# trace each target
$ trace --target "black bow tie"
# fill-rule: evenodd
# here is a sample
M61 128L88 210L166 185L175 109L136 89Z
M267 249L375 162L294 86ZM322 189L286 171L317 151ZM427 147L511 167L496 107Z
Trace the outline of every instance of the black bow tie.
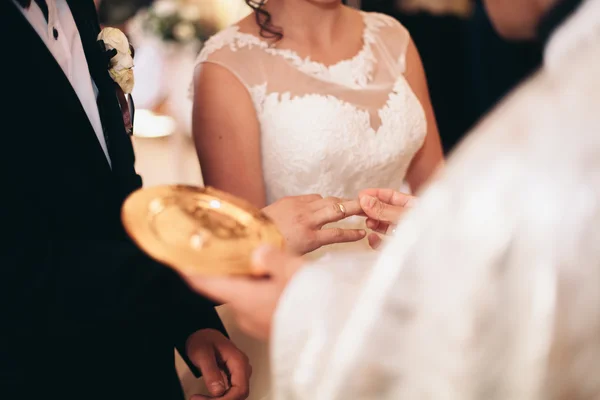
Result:
M42 11L46 20L47 22L48 20L49 13L46 1L47 0L34 0L38 5ZM16 0L18 4L22 6L24 8L29 8L31 4L31 0Z

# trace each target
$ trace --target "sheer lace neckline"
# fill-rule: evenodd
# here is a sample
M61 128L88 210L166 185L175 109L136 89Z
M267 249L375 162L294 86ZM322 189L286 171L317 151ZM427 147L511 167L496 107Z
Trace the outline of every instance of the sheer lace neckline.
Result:
M369 27L368 25L366 16L364 12L360 12L363 25L361 36L362 46L353 56L343 59L331 64L326 64L322 62L311 60L310 56L302 57L296 50L284 48L279 48L275 45L273 45L261 38L253 34L240 31L239 25L234 25L240 35L249 35L262 42L261 47L267 47L271 49L277 50L279 54L286 58L292 58L315 64L325 68L334 68L338 65L344 63L351 62L356 59L361 57L367 50L370 45L367 39Z
M341 60L329 65L316 61L311 60L310 56L302 57L293 49L280 49L271 45L266 41L256 35L240 31L240 27L235 24L228 29L239 47L250 46L257 46L269 54L279 56L287 60L297 69L305 73L327 81L354 87L364 87L372 80L373 70L376 60L373 54L372 46L375 41L375 35L379 28L387 24L383 18L376 18L376 14L361 12L364 26L362 36L363 47L352 57Z

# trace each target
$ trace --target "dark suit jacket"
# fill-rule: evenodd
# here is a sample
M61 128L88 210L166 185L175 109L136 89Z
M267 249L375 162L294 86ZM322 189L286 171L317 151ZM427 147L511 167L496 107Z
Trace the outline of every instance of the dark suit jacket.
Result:
M2 151L0 158L0 228L4 233L0 246L0 399L20 399L38 397L53 399L181 399L181 390L174 368L174 347L181 348L189 335L200 328L223 329L213 304L191 292L174 272L146 258L126 237L120 221L120 209L125 196L141 186L141 180L134 170L134 156L130 139L125 132L113 84L96 41L99 30L93 0L68 0L80 32L91 74L100 92L98 102L112 163L110 168L93 129L71 85L43 42L11 0L0 0L1 73L0 80L0 144Z

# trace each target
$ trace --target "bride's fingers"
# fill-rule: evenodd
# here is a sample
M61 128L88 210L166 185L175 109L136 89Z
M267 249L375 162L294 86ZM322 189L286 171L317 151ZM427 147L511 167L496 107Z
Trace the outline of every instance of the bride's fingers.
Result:
M324 229L320 230L315 233L317 242L319 246L323 246L338 243L342 243L355 242L362 239L366 236L366 231L358 229L350 229L332 228L330 229Z
M306 195L301 195L294 197L299 201L307 203L317 201L323 198L321 197L323 196L316 194L310 194Z
M315 212L327 207L332 207L340 203L344 203L347 199L342 199L335 197L330 196L325 198L317 198L312 201L308 204L308 210Z
M336 208L340 209L339 208L340 203L343 207L344 217L347 217L359 215L363 214L363 212L362 208L358 199L354 199L356 200L347 200L337 204Z

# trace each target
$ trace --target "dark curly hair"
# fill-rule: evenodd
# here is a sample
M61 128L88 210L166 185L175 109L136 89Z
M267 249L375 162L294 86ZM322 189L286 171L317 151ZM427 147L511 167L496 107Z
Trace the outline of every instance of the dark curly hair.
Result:
M254 11L255 19L257 24L260 28L260 36L267 39L275 39L275 41L279 41L283 38L283 34L281 28L274 26L271 21L271 17L270 13L263 8L268 0L245 0L246 4Z

